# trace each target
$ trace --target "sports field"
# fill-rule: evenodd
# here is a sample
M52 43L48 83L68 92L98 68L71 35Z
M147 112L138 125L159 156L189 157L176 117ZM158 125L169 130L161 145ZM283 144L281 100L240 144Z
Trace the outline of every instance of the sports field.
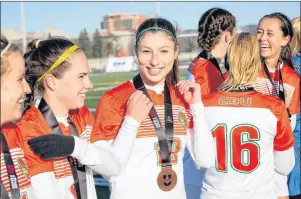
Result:
M85 105L90 109L96 109L99 99L103 93L119 85L128 80L132 79L139 71L135 71L133 72L127 72L109 73L95 74L91 74L90 78L94 86L94 88L89 91L86 100ZM180 79L184 79L185 73L186 73L186 69L180 69Z

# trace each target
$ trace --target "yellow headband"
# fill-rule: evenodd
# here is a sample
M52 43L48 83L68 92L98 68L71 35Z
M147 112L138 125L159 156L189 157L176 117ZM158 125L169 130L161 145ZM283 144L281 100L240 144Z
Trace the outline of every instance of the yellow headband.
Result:
M49 70L44 73L37 81L38 82L44 78L47 74L56 68L71 55L73 52L79 48L77 45L73 45L73 46L66 50L55 62L49 69Z

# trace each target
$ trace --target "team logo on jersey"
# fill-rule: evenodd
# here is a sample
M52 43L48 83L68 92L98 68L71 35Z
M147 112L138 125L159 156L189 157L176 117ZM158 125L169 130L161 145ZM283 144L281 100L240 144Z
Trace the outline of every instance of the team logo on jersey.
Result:
M181 110L180 111L178 114L178 119L180 123L181 127L183 127L186 131L187 129L186 122L187 124L187 119L185 111Z
M26 165L22 158L18 157L17 159L18 165L19 168L26 177L29 181L28 168L26 166Z

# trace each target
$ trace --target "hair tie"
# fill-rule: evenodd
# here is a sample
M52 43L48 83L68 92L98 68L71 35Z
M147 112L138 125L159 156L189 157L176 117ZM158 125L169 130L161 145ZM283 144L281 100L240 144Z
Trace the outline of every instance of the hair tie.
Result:
M35 46L37 49L41 40L38 39L35 43Z
M5 52L9 49L12 43L8 43L8 44L1 53L1 58L3 56Z

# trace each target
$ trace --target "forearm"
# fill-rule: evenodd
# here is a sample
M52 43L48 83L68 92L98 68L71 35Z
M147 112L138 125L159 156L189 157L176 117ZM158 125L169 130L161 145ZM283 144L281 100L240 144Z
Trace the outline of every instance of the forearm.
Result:
M84 140L77 137L74 137L75 141L75 147L73 152L71 155L79 160L82 164L93 167L97 172L108 176L116 176L120 174L121 168L120 163L117 158L113 152L112 147L108 144L104 143L108 141L99 141L102 143L97 143L92 144Z
M204 107L202 103L203 102L198 102L198 103L191 105L191 113L193 117L193 131L190 131L191 152L194 157L195 162L198 166L208 168L212 166L213 166L214 162L215 153L214 146L214 141L213 137L206 120L205 117Z

